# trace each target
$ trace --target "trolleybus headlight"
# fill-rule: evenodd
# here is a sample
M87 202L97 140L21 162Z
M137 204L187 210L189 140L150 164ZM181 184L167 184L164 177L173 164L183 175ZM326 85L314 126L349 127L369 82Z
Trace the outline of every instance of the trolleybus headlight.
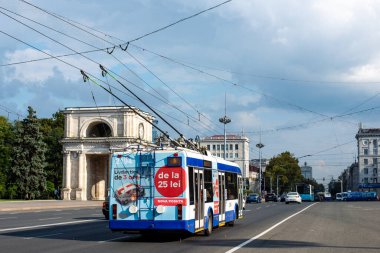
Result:
M138 207L134 205L131 205L129 208L129 212L133 214L137 213L138 209Z
M158 205L156 208L156 212L160 214L161 214L165 211L165 207L162 205Z

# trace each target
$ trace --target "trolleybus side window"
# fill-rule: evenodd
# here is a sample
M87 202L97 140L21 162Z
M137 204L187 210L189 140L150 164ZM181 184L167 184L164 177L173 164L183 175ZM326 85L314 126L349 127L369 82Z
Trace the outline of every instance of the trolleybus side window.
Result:
M190 205L194 205L194 185L193 181L194 183L193 167L189 167L188 169L189 179L189 193Z
M226 172L225 175L226 175L227 183L226 181L227 193L227 198L228 200L237 199L237 175L235 174Z
M212 176L212 170L208 169L205 169L204 172L204 184L206 191L207 195L206 198L206 202L213 202L213 193Z

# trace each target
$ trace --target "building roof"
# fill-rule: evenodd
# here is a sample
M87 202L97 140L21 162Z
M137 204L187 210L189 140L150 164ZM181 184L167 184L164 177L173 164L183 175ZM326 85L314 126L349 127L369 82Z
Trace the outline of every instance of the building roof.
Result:
M214 136L209 136L202 138L202 141L219 140L224 140L224 135L212 135ZM248 137L239 135L226 135L226 139L229 140L240 140L245 139L243 140L248 140Z
M376 136L380 136L380 128L371 128L363 129L365 128L360 128L358 131L358 132L355 137L356 137L357 140L360 137L367 137Z

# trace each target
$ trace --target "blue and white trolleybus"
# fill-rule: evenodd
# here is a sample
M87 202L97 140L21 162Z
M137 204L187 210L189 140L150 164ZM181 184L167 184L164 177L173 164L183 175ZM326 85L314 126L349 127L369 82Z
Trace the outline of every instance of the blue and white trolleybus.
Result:
M243 183L241 171L237 164L192 150L183 148L167 148L167 149L137 150L137 149L113 154L111 161L109 226L112 231L120 231L124 232L135 231L139 232L152 231L187 231L191 233L203 232L207 235L211 234L212 229L227 224L233 225L236 220L242 217L243 201Z

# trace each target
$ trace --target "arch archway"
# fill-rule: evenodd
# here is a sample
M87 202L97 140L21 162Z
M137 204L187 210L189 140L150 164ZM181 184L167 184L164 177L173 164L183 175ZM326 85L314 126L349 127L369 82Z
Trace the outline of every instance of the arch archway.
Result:
M92 138L107 137L111 137L112 135L112 130L109 125L103 122L93 122L87 127L86 136L87 137Z

